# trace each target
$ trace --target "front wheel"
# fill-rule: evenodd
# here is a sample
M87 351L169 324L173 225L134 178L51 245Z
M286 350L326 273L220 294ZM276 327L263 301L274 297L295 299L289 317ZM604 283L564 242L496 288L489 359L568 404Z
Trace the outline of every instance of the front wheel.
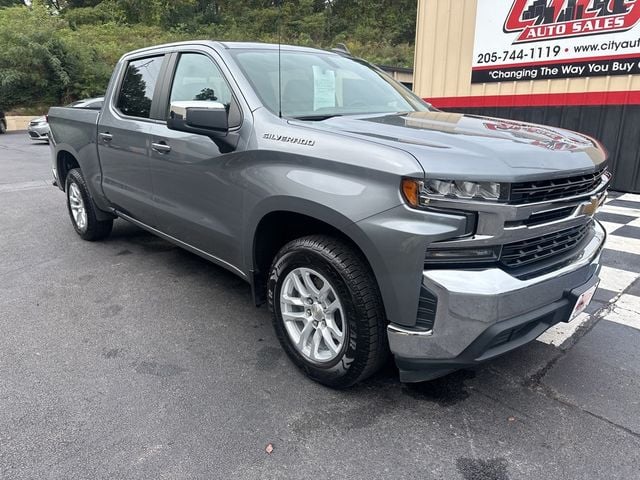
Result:
M372 375L385 361L388 355L388 347L386 335L386 319L376 281L370 268L360 253L348 244L332 237L318 235L297 239L284 246L277 255L271 268L269 279L269 301L276 333L284 349L293 362L311 378L323 384L336 388L346 388Z
M99 240L107 237L111 233L113 220L99 221L96 216L96 207L91 197L80 169L72 169L67 174L65 190L67 197L67 205L71 221L78 235L85 240L92 241Z

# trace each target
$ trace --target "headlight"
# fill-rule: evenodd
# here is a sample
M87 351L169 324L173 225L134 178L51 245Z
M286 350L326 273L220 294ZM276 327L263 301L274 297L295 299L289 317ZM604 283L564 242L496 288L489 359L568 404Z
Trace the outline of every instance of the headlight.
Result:
M455 180L439 180L431 179L424 182L425 193L430 196L454 197L456 198L471 199L476 198L486 200L496 200L500 199L501 193L501 184L494 182L479 182Z
M507 193L508 185L495 182L479 182L456 180L449 180L429 179L424 181L415 179L407 179L402 180L401 189L403 196L409 205L417 208L428 206L430 198L447 198L470 199L484 201L496 201L507 198L508 192Z

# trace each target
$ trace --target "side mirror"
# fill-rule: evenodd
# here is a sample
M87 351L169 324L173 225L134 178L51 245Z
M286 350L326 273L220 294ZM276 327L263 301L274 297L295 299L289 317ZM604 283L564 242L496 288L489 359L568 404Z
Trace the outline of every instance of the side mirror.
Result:
M171 103L169 117L167 120L167 126L169 129L191 133L200 134L212 137L223 137L227 134L229 129L228 120L228 113L226 107L221 103L209 101L180 101Z

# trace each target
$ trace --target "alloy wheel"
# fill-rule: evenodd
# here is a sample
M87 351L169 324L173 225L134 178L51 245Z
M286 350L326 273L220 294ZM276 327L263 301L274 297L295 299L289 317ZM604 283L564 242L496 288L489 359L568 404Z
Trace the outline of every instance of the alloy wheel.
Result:
M327 279L320 273L310 268L296 268L287 274L283 282L280 294L280 306L281 314L287 333L298 352L311 362L321 364L331 362L341 355L346 341L346 320L343 308L335 289Z

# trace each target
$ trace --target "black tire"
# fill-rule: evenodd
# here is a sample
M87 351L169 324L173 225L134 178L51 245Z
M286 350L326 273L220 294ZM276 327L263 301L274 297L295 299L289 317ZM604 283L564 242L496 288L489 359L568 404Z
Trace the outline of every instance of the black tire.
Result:
M0 134L2 134L6 133L7 129L7 127L6 123L4 119L3 119L1 120L0 121Z
M280 343L291 360L313 380L333 388L347 388L375 373L387 360L389 352L386 330L386 318L381 298L375 278L362 254L343 241L325 235L315 235L297 239L287 244L278 252L270 270L268 284L268 297L275 330ZM280 295L286 275L296 268L311 268L326 278L334 287L345 312L346 339L336 359L326 364L313 363L297 349L287 330L281 312Z
M67 202L67 207L72 224L78 235L83 239L89 241L94 241L106 238L111 232L113 224L113 219L101 221L97 220L96 211L97 208L94 203L87 188L85 181L80 170L76 168L69 171L67 175L65 187ZM86 212L86 224L82 226L78 225L72 212L70 196L74 189L74 185L82 198L85 214Z

